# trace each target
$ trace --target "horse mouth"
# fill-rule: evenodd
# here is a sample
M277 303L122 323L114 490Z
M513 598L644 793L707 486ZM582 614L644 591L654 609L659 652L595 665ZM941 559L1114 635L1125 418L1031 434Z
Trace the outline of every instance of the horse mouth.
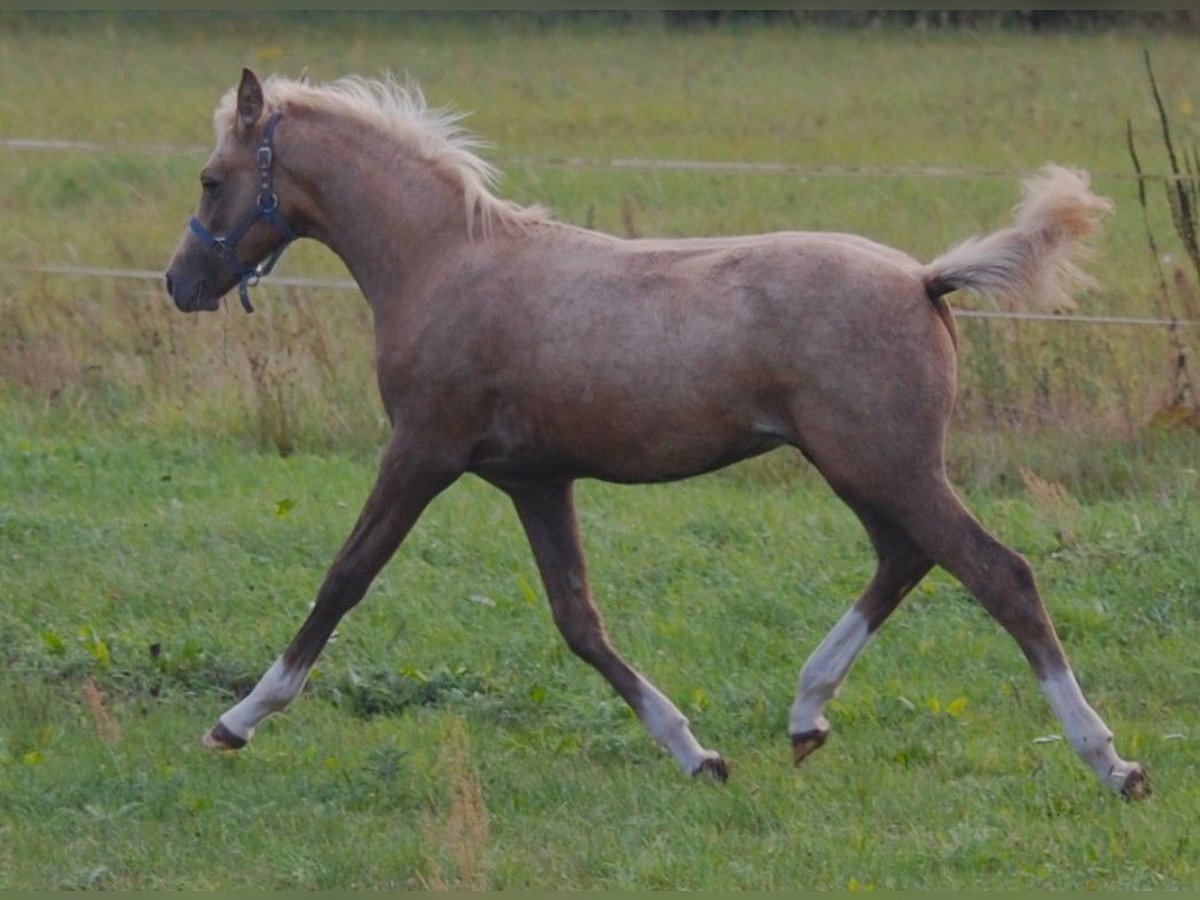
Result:
M220 306L220 298L214 295L196 295L189 301L179 298L175 300L176 305L179 310L186 313L218 310Z
M202 311L213 311L218 309L220 304L220 296L212 292L203 280L196 282L188 291L174 280L169 272L165 277L167 292L181 312L188 313Z

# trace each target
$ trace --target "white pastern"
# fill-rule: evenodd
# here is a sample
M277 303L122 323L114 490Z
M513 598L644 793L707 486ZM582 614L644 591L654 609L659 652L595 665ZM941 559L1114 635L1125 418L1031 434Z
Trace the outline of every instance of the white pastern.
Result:
M1086 701L1072 671L1067 669L1051 674L1040 684L1053 710L1060 721L1069 742L1078 755L1087 762L1104 782L1115 791L1120 792L1125 788L1127 776L1139 768L1136 764L1122 760L1115 751L1112 732Z
M687 774L694 774L705 761L720 761L720 755L701 746L690 731L687 718L669 699L650 683L639 675L640 691L640 716L649 733L663 746L671 752Z
M797 694L789 721L789 734L793 736L813 731L828 731L830 725L823 715L826 703L835 696L840 685L857 657L870 639L870 632L866 618L852 607L842 616L805 663L799 676Z
M303 688L309 673L308 669L290 670L280 657L267 671L249 694L220 717L220 722L233 734L246 741L252 737L256 726L266 717L287 707Z

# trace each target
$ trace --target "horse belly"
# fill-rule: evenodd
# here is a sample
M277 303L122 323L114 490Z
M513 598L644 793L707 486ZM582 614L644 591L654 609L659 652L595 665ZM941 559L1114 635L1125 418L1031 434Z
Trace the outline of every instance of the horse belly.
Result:
M472 455L471 470L486 477L531 479L589 477L619 483L644 483L676 480L711 471L770 450L790 441L784 428L767 415L746 416L746 410L726 411L693 409L670 411L644 406L619 408L582 404L553 417L542 416L509 423L492 431Z

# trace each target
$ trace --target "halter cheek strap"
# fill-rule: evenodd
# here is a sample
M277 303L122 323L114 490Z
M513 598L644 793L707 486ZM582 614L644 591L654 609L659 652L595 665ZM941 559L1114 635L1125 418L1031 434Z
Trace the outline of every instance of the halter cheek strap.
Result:
M270 273L289 244L298 238L280 212L278 198L273 188L273 142L275 130L283 114L277 111L267 121L257 149L257 166L260 177L260 190L255 205L232 229L222 236L216 236L194 217L189 220L189 228L207 248L217 253L222 260L240 279L238 283L240 301L247 314L254 311L249 298L248 289L258 284L261 278ZM253 225L264 220L274 228L284 240L259 265L250 265L242 261L236 253L236 246Z

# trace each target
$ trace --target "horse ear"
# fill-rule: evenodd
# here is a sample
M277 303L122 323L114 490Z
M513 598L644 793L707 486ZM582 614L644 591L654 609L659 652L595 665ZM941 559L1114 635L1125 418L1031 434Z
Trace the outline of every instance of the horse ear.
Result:
M237 123L241 131L248 132L255 126L262 115L264 107L264 98L261 85L256 75L248 68L244 68L237 93Z

